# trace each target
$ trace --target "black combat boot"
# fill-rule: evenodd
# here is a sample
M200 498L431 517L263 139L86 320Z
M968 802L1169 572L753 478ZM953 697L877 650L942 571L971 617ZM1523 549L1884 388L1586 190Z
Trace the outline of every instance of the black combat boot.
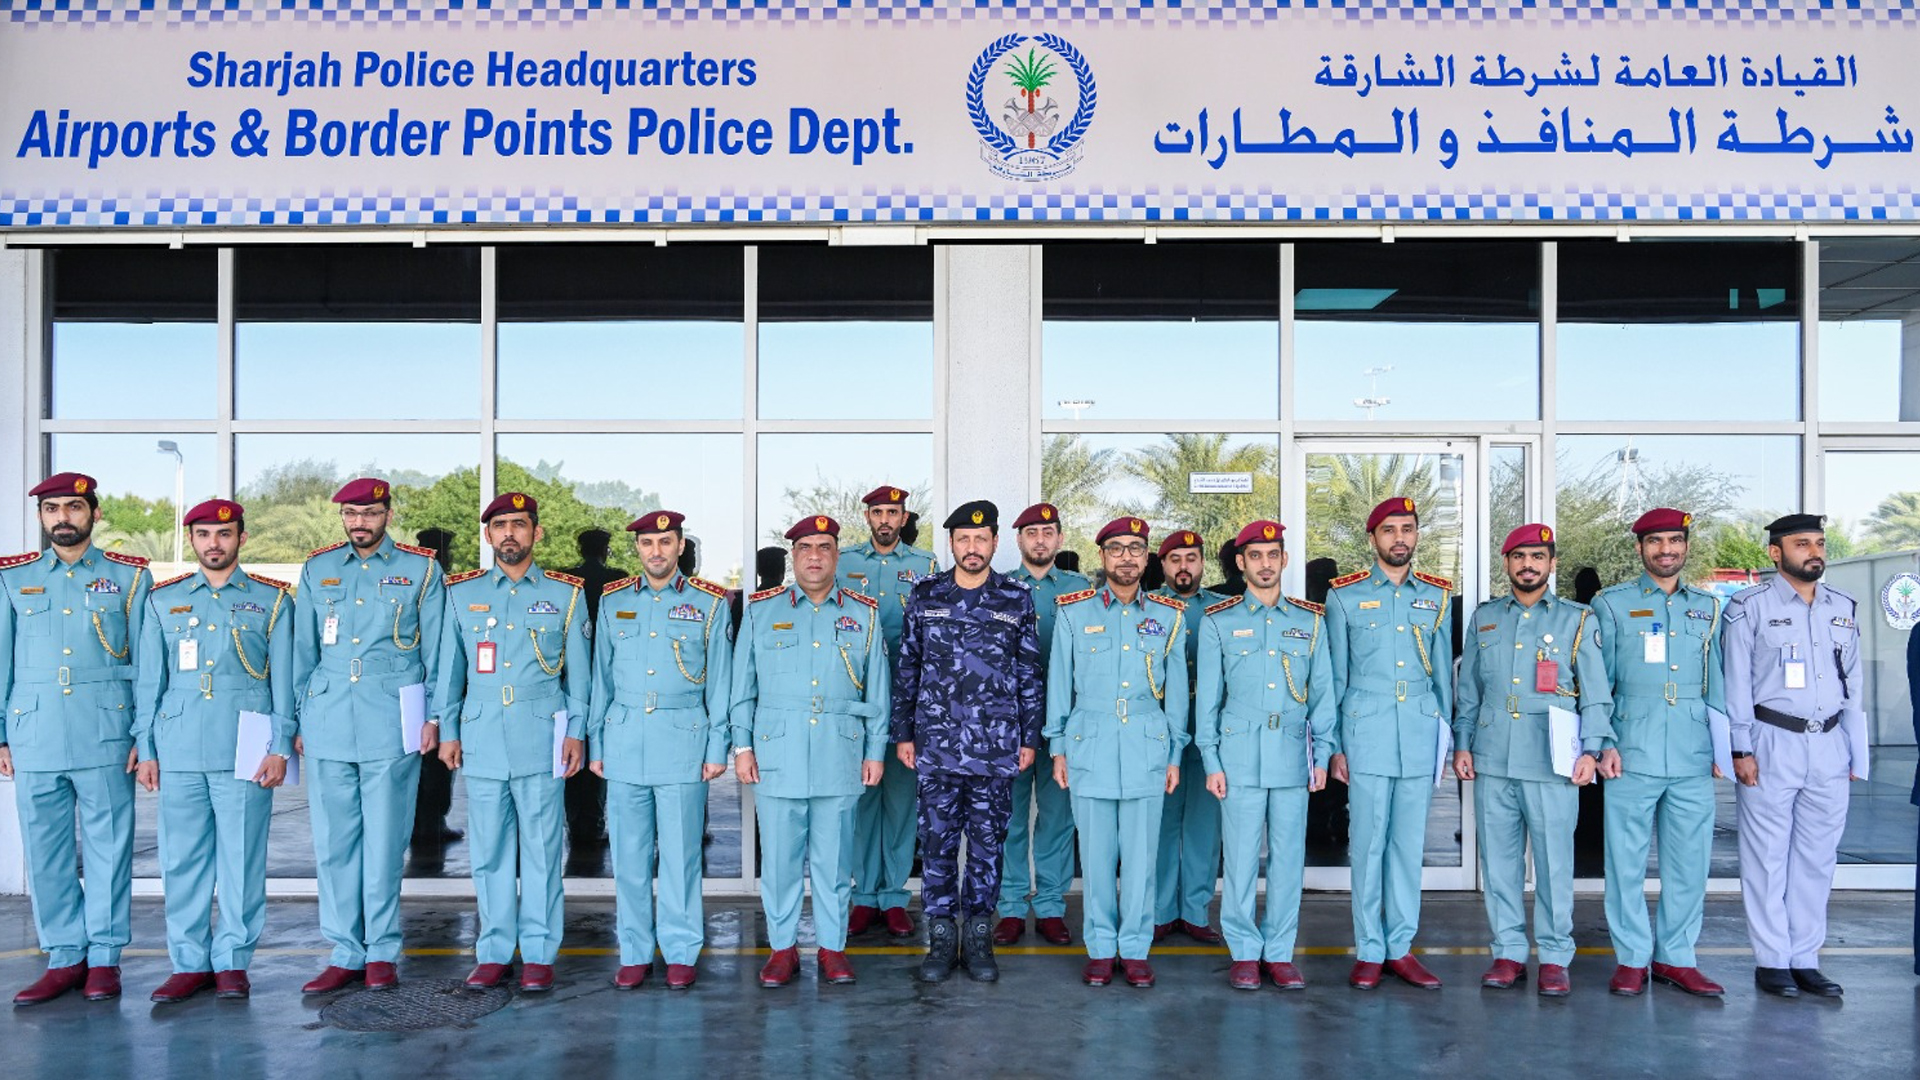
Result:
M999 974L993 950L991 917L982 913L967 916L963 946L964 952L964 963L970 978L980 982L996 982Z
M919 977L923 982L938 983L946 981L958 963L959 935L955 920L950 917L934 917L927 920L928 932L928 951L919 969Z

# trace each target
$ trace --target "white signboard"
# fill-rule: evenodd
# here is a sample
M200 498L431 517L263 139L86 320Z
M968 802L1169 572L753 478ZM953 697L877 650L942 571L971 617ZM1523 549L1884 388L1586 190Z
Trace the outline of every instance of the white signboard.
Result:
M1252 472L1191 472L1189 476L1189 492L1193 494L1251 494L1254 490Z
M967 0L598 7L504 0L485 5L447 0L240 0L218 5L0 3L0 229L353 225L1306 221L1310 222L1915 220L1914 118L1920 118L1920 12L1907 6L1704 0L1696 4L1415 5L1378 0L1309 7L1235 3L981 6Z

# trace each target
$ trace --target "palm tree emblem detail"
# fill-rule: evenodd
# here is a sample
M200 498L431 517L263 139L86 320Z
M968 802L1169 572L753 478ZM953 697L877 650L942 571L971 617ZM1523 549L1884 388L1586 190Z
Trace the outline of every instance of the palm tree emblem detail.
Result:
M1052 82L1057 70L1051 58L1040 58L1036 49L1031 48L1025 57L1015 56L1007 71L1022 100L1007 99L1003 120L1017 137L1023 135L1027 149L1034 149L1040 136L1050 136L1060 121L1057 104L1049 97L1041 104L1041 91Z

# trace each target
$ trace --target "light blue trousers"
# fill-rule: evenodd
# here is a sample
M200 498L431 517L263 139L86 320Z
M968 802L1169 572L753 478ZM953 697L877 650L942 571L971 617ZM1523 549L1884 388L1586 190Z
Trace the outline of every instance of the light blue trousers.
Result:
M657 947L667 963L691 966L697 962L704 936L701 860L708 787L703 781L650 787L609 780L607 787L607 815L616 879L616 930L622 966L651 964ZM657 898L654 881L656 857L658 866Z
M358 763L309 758L307 762L311 824L316 853L320 930L333 946L330 965L361 970L368 961L396 963L401 951L400 892L406 852L411 839L420 762L419 754L406 754L395 758Z
M915 771L907 768L889 748L885 756L882 783L864 790L858 799L854 838L857 848L853 852L853 905L883 908L905 907L910 896L906 888L911 872L917 833L917 781Z
M49 955L49 968L68 967L84 962L92 966L116 966L131 935L131 876L134 815L133 777L120 764L93 768L43 772L15 771L14 786L28 864L35 922L40 948ZM76 868L81 864L76 854L83 855L88 877L84 887ZM76 813L80 851L76 852Z
M1160 828L1155 908L1155 923L1165 924L1180 919L1195 925L1206 925L1221 865L1221 809L1219 801L1205 789L1203 761L1198 752L1189 745L1180 760L1182 783L1173 793L1165 796Z
M1354 772L1349 783L1351 899L1357 960L1378 964L1408 955L1419 926L1425 834L1434 786L1429 777L1396 778Z
M1695 946L1703 924L1715 815L1714 780L1708 775L1678 778L1625 774L1604 783L1606 876L1605 909L1616 959L1621 966L1644 968L1652 961L1679 967L1697 967ZM1656 919L1650 923L1645 888L1649 855L1656 829L1658 837L1660 891Z
M159 793L159 847L164 885L169 957L176 972L246 970L266 922L267 848L274 792L252 781L236 779L231 770L162 772ZM220 913L217 932L212 922L217 885Z
M770 947L777 951L797 945L805 877L812 879L813 919L818 947L835 951L845 950L852 888L848 861L852 851L857 794L796 799L757 796L755 808L762 844L761 891Z
M1525 964L1529 955L1524 902L1526 855L1530 845L1535 873L1534 932L1540 963L1566 966L1576 952L1572 935L1573 897L1573 836L1578 816L1578 788L1566 780L1533 781L1481 775L1474 781L1477 827L1485 900L1492 937L1492 956Z
M1109 799L1074 796L1073 807L1083 874L1083 935L1088 956L1097 959L1111 958L1146 959L1151 949L1160 817L1166 798L1158 794L1136 799Z
M1036 764L1014 778L1012 810L1004 847L999 909L1001 917L1023 917L1029 909L1034 918L1063 918L1066 912L1065 895L1072 882L1074 867L1074 826L1071 795L1054 781L1044 753Z
M1308 790L1305 786L1266 788L1231 784L1221 808L1225 873L1221 909L1221 927L1233 961L1292 962L1296 940L1303 887ZM1260 872L1260 851L1263 840L1268 846L1266 907L1263 920L1256 924L1256 888Z
M523 963L552 965L563 937L564 781L545 772L502 781L465 776L469 816L468 842L471 855L480 928L475 957L479 963L509 964L518 948Z

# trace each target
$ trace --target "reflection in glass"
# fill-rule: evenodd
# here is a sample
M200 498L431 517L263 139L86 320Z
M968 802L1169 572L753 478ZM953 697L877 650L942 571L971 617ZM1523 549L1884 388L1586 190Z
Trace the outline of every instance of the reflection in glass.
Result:
M931 417L933 356L933 258L931 248L834 248L800 245L773 245L759 249L759 415L769 419L926 419Z
M1791 242L1581 242L1561 243L1557 386L1559 416L1565 420L1725 420L1746 422L1799 419L1799 247Z
M1920 331L1920 240L1845 239L1820 241L1819 412L1822 421L1888 422L1920 420L1920 350L1909 338Z
M785 531L804 517L824 513L840 523L842 546L864 541L868 535L860 497L881 484L899 485L911 494L906 509L920 516L918 547L935 551L941 547L938 526L945 516L944 495L932 485L932 437L924 434L780 434L760 436L756 535L760 546L786 549Z
M1521 445L1494 445L1489 452L1489 529L1485 540L1488 566L1491 570L1489 597L1505 595L1511 591L1510 584L1501 570L1500 548L1506 536L1521 525L1527 523L1526 492L1528 447Z
M311 550L341 542L346 534L332 495L348 479L372 474L392 483L394 499L388 534L399 542L417 543L420 531L437 528L451 532L451 569L457 571L477 567L480 502L476 437L467 435L344 433L330 436L253 434L238 436L235 460L237 499L248 509L249 551L256 561L280 565L263 572L292 581Z
M50 252L52 319L49 381L50 417L61 419L209 419L217 414L217 255L213 249L121 248L68 248Z

